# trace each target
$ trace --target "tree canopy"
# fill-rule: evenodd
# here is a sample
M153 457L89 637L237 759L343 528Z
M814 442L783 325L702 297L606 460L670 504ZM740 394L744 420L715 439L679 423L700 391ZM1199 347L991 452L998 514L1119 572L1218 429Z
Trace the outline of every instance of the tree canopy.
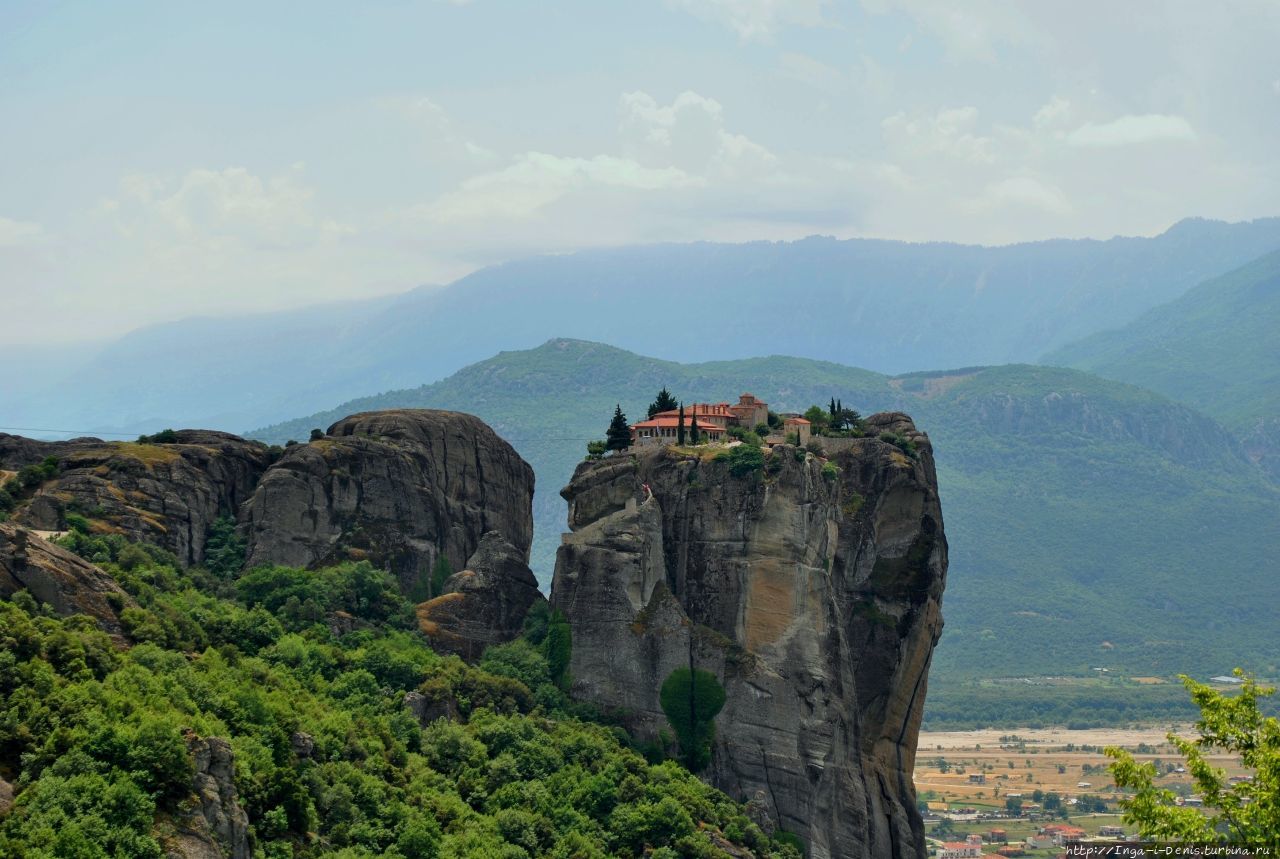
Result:
M691 771L699 772L710 763L711 745L715 735L714 719L723 707L726 699L725 691L713 673L700 669L681 668L674 671L665 679L660 691L660 703L676 735L685 764Z
M1184 675L1180 678L1202 714L1195 724L1199 737L1190 740L1170 733L1168 737L1186 760L1186 766L1205 808L1177 806L1174 792L1156 785L1158 774L1154 764L1139 762L1125 750L1109 746L1105 753L1116 761L1110 767L1117 787L1132 790L1134 795L1120 801L1126 821L1138 825L1142 838L1153 840L1248 843L1280 846L1280 720L1261 714L1257 699L1273 694L1275 689L1261 687L1237 668L1236 675L1243 681L1238 695L1229 697ZM1212 765L1208 755L1215 750L1236 755L1252 774L1252 779L1231 783L1223 770Z
M608 450L613 451L624 450L631 445L631 432L625 415L618 404L615 408L615 412L608 427L606 435L606 446Z
M658 413L676 409L678 405L677 401L671 393L664 386L650 405L648 409L648 417L651 418Z

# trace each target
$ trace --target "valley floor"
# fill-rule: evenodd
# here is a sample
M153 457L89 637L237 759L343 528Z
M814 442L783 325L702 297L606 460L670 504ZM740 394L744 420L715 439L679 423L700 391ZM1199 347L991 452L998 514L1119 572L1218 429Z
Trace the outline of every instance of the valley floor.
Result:
M1157 784L1185 797L1194 794L1190 774L1177 771L1184 763L1165 735L1171 730L1184 738L1196 735L1190 724L1104 729L985 729L962 731L923 731L919 738L914 779L918 797L929 804L931 818L951 818L949 828L958 836L999 828L1007 830L1011 841L1020 840L1051 821L1044 796L1055 793L1064 805L1072 823L1094 834L1102 824L1121 825L1116 802L1121 795L1115 788L1108 767L1112 760L1102 753L1107 746L1121 746L1140 760L1154 762L1161 774ZM1238 759L1230 755L1209 755L1209 760L1232 776L1245 774ZM1109 814L1080 811L1070 801L1084 797L1103 801ZM1021 800L1023 814L1045 814L1041 820L1029 820L1027 816L1003 817L1010 798ZM937 828L939 820L932 821L930 831Z

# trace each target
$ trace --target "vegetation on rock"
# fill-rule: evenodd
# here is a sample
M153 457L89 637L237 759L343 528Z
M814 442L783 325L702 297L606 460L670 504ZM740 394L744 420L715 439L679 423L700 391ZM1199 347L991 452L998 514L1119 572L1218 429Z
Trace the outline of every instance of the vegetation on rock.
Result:
M558 645L542 651L526 639L489 649L478 668L432 652L412 628L412 610L387 574L361 563L311 571L265 566L231 581L208 569L179 570L169 553L113 538L72 534L64 544L97 560L139 603L126 611L132 647L122 651L85 616L56 617L24 592L0 604L0 771L18 774L18 803L0 825L0 855L160 857L168 823L192 794L192 762L185 736L227 737L235 756L235 787L249 819L255 857L308 857L549 857L728 856L717 844L730 843L757 856L797 859L794 850L766 837L733 802L673 762L651 764L629 747L626 735L571 707L557 685ZM436 706L440 715L421 724L403 703L409 692ZM544 635L553 643L559 622L552 617Z

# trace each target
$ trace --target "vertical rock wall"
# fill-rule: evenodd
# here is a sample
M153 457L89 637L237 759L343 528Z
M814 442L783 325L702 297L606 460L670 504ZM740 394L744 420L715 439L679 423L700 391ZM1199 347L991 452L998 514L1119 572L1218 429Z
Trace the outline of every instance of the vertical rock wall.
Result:
M786 445L775 447L761 470L734 477L727 462L659 450L582 464L563 494L570 503L569 528L558 556L551 603L568 617L573 633L573 694L617 711L640 738L657 739L668 729L657 691L673 670L690 666L715 673L728 697L718 718L708 779L758 811L763 823L795 833L805 841L812 859L842 857L925 857L925 844L911 779L929 661L942 627L940 608L947 556L931 448L907 416L895 413L868 418L869 438L843 441L822 458ZM914 453L877 438L886 431L910 440Z

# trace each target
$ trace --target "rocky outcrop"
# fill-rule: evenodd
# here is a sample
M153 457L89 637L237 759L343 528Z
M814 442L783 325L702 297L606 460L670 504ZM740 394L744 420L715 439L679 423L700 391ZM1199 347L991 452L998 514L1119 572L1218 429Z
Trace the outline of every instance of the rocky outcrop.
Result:
M868 418L869 435L819 457L786 445L773 448L759 470L731 471L732 463L659 450L583 463L562 495L568 500L570 529L559 551L551 600L572 626L572 693L615 711L635 735L652 741L668 728L658 689L675 669L692 667L713 673L726 691L706 778L735 798L749 798L762 823L800 835L813 859L856 857L924 857L927 852L911 779L931 653L943 627L940 609L947 559L931 446L906 415L891 413ZM880 441L882 433L896 433L911 444Z
M480 419L462 413L427 410L396 410L353 415L335 423L323 439L290 447L264 476L242 512L250 566L268 562L305 567L365 557L395 573L406 593L418 592L430 576L440 556L455 570L463 569L487 531L498 531L526 562L532 537L533 469Z
M132 541L155 544L173 552L184 566L202 562L209 528L220 516L233 516L250 494L271 461L267 446L224 433L200 430L183 430L175 433L173 443L149 444L81 439L65 442L45 442L0 434L0 468L11 471L52 458L57 461L56 472L25 492L11 519L34 530L66 530L68 512L86 517L97 532L122 534Z
M6 816L9 812L14 804L15 792L12 784L4 779L0 777L0 819Z
M247 815L239 803L234 781L234 758L231 746L226 740L218 738L202 738L188 732L186 740L195 768L192 784L193 795L184 813L172 820L174 833L163 838L168 859L250 859L250 850Z
M484 535L478 548L468 561L465 570L455 574L446 581L441 595L418 606L417 615L420 627L435 649L456 654L469 662L478 659L489 645L511 641L521 635L524 620L531 606L543 600L535 577L526 562L524 555L495 530Z
M26 590L40 603L46 603L61 615L83 614L95 618L103 630L118 638L124 636L118 612L136 603L106 573L76 555L53 544L27 529L10 523L0 523L0 598L8 598L19 591Z

